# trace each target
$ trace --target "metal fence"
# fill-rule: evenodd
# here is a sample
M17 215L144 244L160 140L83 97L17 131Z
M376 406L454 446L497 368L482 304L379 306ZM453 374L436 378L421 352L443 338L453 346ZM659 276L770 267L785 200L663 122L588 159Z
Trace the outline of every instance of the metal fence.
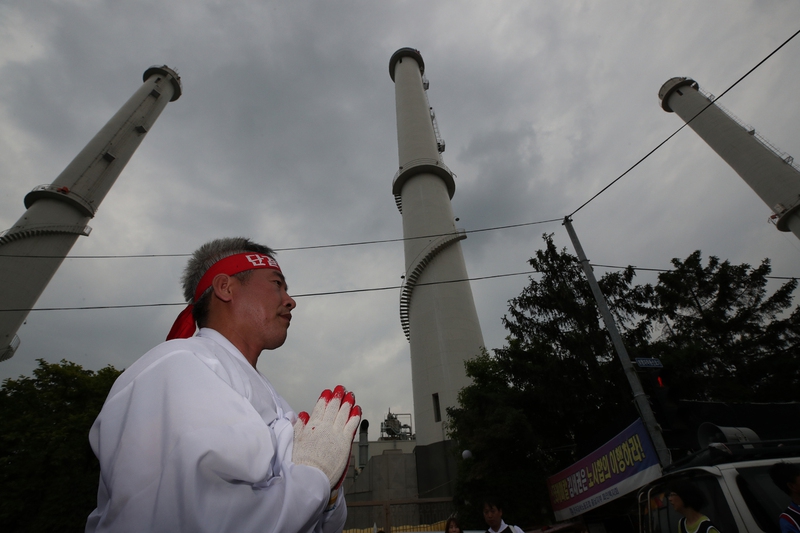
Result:
M427 499L394 500L382 501L347 502L348 514L343 533L371 533L382 530L386 533L439 531L443 532L447 518L453 514L454 510L452 498L431 498Z

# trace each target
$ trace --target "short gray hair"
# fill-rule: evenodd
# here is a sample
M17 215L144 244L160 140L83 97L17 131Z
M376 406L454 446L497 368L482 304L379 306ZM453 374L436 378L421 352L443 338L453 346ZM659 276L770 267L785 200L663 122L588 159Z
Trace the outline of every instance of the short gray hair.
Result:
M244 237L234 237L217 239L204 244L194 252L188 262L181 279L183 287L184 298L189 303L194 303L193 315L199 327L204 327L207 318L210 288L205 291L195 303L194 296L198 285L203 275L216 263L222 259L240 253L254 252L270 256L274 259L275 252L271 248L254 242ZM244 281L251 271L246 271L234 276Z

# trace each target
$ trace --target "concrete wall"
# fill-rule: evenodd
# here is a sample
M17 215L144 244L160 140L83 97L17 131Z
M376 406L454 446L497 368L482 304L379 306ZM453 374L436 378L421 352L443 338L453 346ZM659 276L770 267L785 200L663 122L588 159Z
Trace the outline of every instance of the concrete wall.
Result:
M397 500L415 498L418 492L417 485L416 460L414 454L404 453L398 449L387 449L380 455L372 456L366 468L359 474L354 483L347 491L347 501Z

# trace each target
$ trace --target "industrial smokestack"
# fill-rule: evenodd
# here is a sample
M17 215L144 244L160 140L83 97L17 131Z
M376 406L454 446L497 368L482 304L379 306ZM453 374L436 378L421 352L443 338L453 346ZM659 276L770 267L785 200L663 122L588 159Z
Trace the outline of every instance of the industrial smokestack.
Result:
M791 231L800 239L800 170L795 165L792 157L779 151L755 131L713 102L713 97L701 91L696 81L690 78L677 77L669 80L659 89L659 98L663 109L668 112L674 112L688 124L756 193L774 213L773 218L779 231Z
M412 48L401 48L390 58L389 73L395 84L399 163L399 169L393 180L392 190L402 215L405 252L405 274L400 303L401 324L410 343L417 448L446 440L443 424L447 407L456 407L458 391L470 383L465 373L464 362L480 354L484 343L460 243L467 235L456 227L450 201L455 192L454 174L444 165L440 154L444 149L444 143L439 136L434 114L426 96L427 82L423 77L425 66L421 54Z
M12 228L0 233L0 276L6 280L0 305L0 362L12 357L20 343L16 333L37 300L80 235L88 236L91 230L87 224L127 163L168 102L177 100L183 91L180 78L175 71L165 66L154 66L143 72L144 83L51 184L39 186L25 196L24 203L27 210Z
M368 420L365 419L361 421L359 428L359 443L358 447L359 451L358 460L358 468L362 469L367 466L369 458L369 449L368 432L369 424Z

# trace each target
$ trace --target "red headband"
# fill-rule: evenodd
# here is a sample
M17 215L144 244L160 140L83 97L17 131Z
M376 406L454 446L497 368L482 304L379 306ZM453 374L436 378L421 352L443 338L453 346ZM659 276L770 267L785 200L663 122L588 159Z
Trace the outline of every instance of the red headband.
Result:
M193 301L180 313L167 336L167 340L178 338L188 338L194 335L196 327L193 315L193 309L194 305L211 285L215 277L219 274L226 274L230 276L246 271L256 269L270 269L282 271L274 258L258 253L252 252L233 255L220 260L210 267L201 278L196 289Z

